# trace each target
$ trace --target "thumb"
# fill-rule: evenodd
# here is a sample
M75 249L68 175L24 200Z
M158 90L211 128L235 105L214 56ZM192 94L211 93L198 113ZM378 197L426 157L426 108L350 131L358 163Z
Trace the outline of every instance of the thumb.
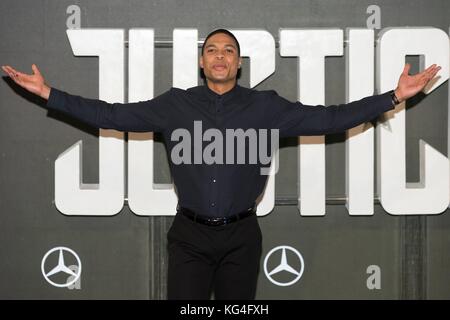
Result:
M35 64L32 64L32 69L34 73L34 74L38 75L42 75L41 74L39 70Z
M403 70L402 75L408 75L409 73L409 72L411 65L408 63L406 63Z

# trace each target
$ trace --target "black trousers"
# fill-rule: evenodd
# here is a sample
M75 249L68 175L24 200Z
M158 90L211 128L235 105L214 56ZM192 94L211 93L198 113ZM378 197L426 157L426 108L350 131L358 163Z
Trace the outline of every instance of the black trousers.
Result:
M255 214L251 216L224 226L207 226L193 221L183 215L177 214L174 221L167 234L169 255L168 276L168 299L210 299L213 290L215 299L222 300L240 299L251 300L255 298L256 286L261 255L262 234Z

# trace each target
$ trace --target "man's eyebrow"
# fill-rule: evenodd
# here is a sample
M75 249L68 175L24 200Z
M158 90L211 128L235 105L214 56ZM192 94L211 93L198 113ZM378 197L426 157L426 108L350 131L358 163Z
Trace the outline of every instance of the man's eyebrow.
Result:
M235 45L231 43L224 45L227 47L234 47L232 48L237 49ZM213 44L209 44L205 46L205 48L214 47L216 47L216 45L212 43Z

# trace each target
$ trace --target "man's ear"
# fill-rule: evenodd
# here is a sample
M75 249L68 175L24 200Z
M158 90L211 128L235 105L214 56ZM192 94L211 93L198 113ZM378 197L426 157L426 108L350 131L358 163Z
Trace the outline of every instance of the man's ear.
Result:
M239 67L240 69L242 62L242 57L239 57L238 69Z
M201 66L199 67L203 69L204 65L203 64L203 58L202 55L199 59L199 64Z

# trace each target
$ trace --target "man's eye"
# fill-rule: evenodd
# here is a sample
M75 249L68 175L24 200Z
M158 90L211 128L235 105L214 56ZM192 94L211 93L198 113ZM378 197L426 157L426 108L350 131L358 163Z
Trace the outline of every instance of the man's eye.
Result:
M227 52L231 53L235 52L231 49L227 49Z

